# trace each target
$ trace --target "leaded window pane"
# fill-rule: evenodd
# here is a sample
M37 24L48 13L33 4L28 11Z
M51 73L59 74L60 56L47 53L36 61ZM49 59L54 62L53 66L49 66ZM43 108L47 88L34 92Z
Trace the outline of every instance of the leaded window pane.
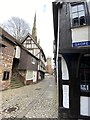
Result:
M77 12L77 6L72 6L72 13L75 12Z
M77 18L78 17L78 13L73 13L72 16L72 18Z
M72 6L72 16L71 14L72 18L72 26L85 25L86 24L86 20L85 13L84 4L82 4L84 3Z
M84 5L82 4L80 5L78 5L78 11L80 11L84 10Z
M79 19L81 16L85 16L85 12L83 11L82 11L78 13L79 15Z
M74 18L73 21L73 26L75 26L79 25L79 21L78 17L76 18Z

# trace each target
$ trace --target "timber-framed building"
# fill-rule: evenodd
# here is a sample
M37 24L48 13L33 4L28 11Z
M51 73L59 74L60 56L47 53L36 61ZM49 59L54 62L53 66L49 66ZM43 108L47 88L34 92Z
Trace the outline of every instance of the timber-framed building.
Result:
M55 65L57 76L57 80L59 96L59 109L60 117L63 118L65 117L69 119L80 119L78 118L86 119L90 119L90 2L88 2L85 0L75 0L70 2L69 0L62 0L54 2L53 3L53 11L54 31L54 37L55 39L53 43L54 43L54 57Z

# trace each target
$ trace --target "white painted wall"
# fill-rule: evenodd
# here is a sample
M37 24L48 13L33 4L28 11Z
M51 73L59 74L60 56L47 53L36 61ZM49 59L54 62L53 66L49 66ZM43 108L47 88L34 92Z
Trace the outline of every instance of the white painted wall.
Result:
M63 107L65 108L69 108L69 85L63 85Z
M90 16L90 1L88 0L87 0L88 2L87 1L89 13Z
M19 59L20 58L21 48L18 46L16 46L16 49L15 58Z
M33 82L37 82L37 71L33 71Z
M35 49L35 56L38 57L39 60L40 49Z
M80 115L86 116L90 116L90 97L80 96Z
M61 65L62 75L62 79L65 80L69 80L69 75L67 66L66 62L62 56L61 58Z
M62 86L63 92L63 107L65 108L69 108L69 85L64 85ZM62 79L65 80L69 80L69 75L68 68L66 62L62 56L61 57L61 65L62 75Z
M38 79L41 79L40 72L38 72Z
M29 70L27 70L26 76L26 80L33 80L33 71Z
M89 41L90 41L90 39L88 38L90 26L83 26L85 27L80 27L72 29L72 43L78 42Z
M35 71L27 70L26 76L26 80L33 80L33 82L37 82L37 71Z

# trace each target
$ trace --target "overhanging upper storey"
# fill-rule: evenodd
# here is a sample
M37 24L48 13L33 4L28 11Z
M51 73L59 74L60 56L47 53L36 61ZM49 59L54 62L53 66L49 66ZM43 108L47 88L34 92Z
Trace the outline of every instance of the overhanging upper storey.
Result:
M71 4L70 8L71 6L70 10L71 14L70 13L71 21L71 27L77 27L85 25L90 25L90 10L89 6L90 8L90 3L85 1L83 2L74 2L69 4Z
M60 49L59 50L59 53L64 50L65 51L70 52L71 49L71 52L75 52L76 49L85 48L85 50L88 49L90 49L90 2L88 2L85 0L75 0L70 1L64 0L64 2L62 1L63 2L53 3L54 8L53 6L53 9L54 31L56 46L56 50ZM57 48L58 47L60 48Z
M89 36L90 32L90 3L85 1L83 2L72 3L71 6L70 12L71 12L70 16L71 20L71 24L72 38L72 47L89 47L90 45L90 34Z

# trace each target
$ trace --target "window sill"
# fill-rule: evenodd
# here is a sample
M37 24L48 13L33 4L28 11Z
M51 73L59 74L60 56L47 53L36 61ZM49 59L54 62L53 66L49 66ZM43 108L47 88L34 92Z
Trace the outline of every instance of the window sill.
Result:
M86 24L84 25L83 25L71 26L71 29L80 28L80 27L89 26Z

